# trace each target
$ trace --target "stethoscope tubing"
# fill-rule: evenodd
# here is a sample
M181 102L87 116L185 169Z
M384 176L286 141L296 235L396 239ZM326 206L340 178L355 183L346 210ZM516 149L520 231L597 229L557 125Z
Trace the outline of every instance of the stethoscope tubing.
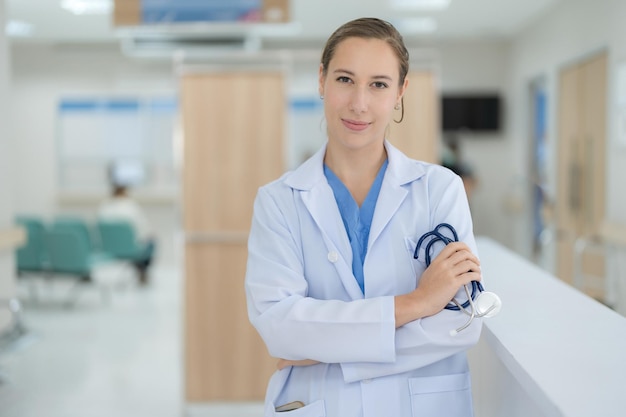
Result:
M450 243L458 241L458 235L455 229L448 223L440 223L433 230L422 235L418 241L414 254L414 259L418 259L419 249L427 238L432 237L431 241L428 241L425 247L425 262L427 267L431 264L431 248L435 243L442 242L446 245ZM472 305L472 301L478 294L484 290L480 282L476 281L471 282L472 289L467 301L461 304L454 299L444 308L455 311L465 310ZM449 230L453 236L453 240L439 232L440 228L445 228Z
M470 281L472 283L463 285L467 298L467 302L459 303L454 297L444 308L448 310L461 311L469 316L468 320L461 326L457 329L451 330L450 334L455 335L468 327L474 319L486 316L497 308L497 305L491 305L485 312L478 312L474 300L485 290L479 281ZM458 236L456 231L449 223L440 223L433 230L422 235L418 241L414 253L414 259L418 259L419 250L426 239L431 238L426 244L424 249L425 253L425 262L427 267L431 264L431 250L433 245L438 242L442 242L446 245L452 242L458 242ZM452 239L440 232L441 227L449 230L453 237ZM470 292L469 284L472 288ZM471 311L466 310L469 307Z

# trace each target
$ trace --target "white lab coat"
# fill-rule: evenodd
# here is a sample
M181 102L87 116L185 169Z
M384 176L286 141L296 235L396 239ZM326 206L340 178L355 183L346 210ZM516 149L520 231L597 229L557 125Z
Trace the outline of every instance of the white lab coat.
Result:
M310 366L288 367L273 374L267 390L264 416L333 417L472 417L471 387L465 351L477 342L481 328L480 319L454 337L449 332L465 323L467 316L460 312L444 310L433 316L414 321L395 329L394 296L412 291L425 268L423 248L418 260L412 258L417 240L441 222L449 223L457 230L459 237L477 254L469 208L460 178L445 168L410 159L386 142L388 164L373 217L364 267L365 295L352 274L352 251L333 193L323 173L324 147L296 170L259 189L254 208L245 285L250 319L273 357L293 360L312 359L323 363ZM295 411L275 413L274 407L297 400L304 402L306 406ZM443 245L435 245L437 255Z

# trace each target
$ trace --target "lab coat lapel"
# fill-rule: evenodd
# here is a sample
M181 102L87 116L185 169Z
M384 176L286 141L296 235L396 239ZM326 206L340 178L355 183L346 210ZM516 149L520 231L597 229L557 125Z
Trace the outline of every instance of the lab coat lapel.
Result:
M324 182L317 185L309 191L301 191L302 200L321 232L328 252L328 259L323 261L331 261L336 268L345 289L352 299L363 299L363 294L352 272L352 251L348 237L331 189L329 185Z
M376 207L370 231L368 247L372 246L396 212L408 194L408 191L402 186L420 178L424 173L423 168L407 157L388 142L385 142L385 147L387 151L388 161L388 165L380 192L377 200Z
M372 245L380 235L382 231L392 218L395 212L396 212L407 195L407 191L393 183L385 178L382 185L378 198L370 230L369 241L368 246L371 247Z
M288 176L286 180L287 184L299 192L304 205L314 220L322 235L329 259L319 260L325 262L332 262L337 270L343 285L350 298L355 299L363 299L363 294L352 272L352 249L338 208L332 191L323 173L323 159L325 152L325 146Z

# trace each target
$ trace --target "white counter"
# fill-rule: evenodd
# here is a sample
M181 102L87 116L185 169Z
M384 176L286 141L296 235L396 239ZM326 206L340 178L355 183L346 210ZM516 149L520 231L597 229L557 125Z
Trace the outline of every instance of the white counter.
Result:
M502 311L497 317L486 319L481 342L470 354L475 390L477 417L548 416L579 417L626 416L626 318L588 297L490 239L478 238L478 244L486 289L497 293L503 301Z

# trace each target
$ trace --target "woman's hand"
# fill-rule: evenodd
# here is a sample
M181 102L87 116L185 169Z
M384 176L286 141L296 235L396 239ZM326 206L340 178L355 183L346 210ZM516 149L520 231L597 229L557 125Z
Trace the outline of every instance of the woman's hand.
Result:
M455 295L462 286L471 282L481 280L480 262L464 242L452 242L446 246L423 273L416 289L410 293L395 297L396 327L399 327L411 321L424 317L430 316L440 312Z
M277 365L277 370L281 370L289 366L307 366L314 365L320 363L320 362L313 360L293 360L279 359Z

